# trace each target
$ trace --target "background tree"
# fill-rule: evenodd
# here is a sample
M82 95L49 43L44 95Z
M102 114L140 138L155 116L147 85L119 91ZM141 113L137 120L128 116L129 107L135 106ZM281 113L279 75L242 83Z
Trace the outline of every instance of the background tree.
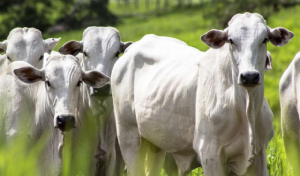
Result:
M108 7L108 0L42 0L44 1L36 0L0 0L0 39L4 39L7 37L10 30L16 27L33 27L37 28L43 32L45 32L51 27L59 25L61 26L60 30L83 28L90 25L100 25L115 24L117 19L116 16L109 12Z
M211 0L211 7L209 12L205 14L203 14L207 17L211 17L216 19L219 23L220 27L226 27L228 22L231 18L231 17L237 13L248 12L246 11L252 12L256 12L262 15L266 19L273 13L285 8L291 7L300 3L300 1L290 0Z
M73 12L67 15L68 16L63 17L58 20L58 24L62 24L72 28L72 29L85 28L85 27L94 25L95 26L101 25L105 25L109 24L112 25L116 24L117 20L117 17L110 12L107 7L108 5L108 0L79 0L76 7L71 11Z

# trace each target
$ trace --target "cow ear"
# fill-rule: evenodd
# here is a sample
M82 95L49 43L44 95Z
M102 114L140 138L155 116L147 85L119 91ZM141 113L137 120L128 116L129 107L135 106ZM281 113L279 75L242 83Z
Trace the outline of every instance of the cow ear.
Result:
M43 70L39 70L31 66L25 66L27 67L22 67L14 70L14 74L22 81L26 83L34 83L39 81L44 80L44 72Z
M4 40L6 41L0 42L0 54L6 51L7 45L7 40Z
M274 45L278 47L283 46L286 44L293 38L294 34L290 31L282 27L277 27L279 28L270 29L269 27L269 33L268 38L271 42Z
M213 29L209 31L201 36L201 40L210 47L216 49L217 49L223 46L228 39L228 36L226 31L216 30L217 29Z
M60 40L62 38L51 38L44 40L44 52L47 52L49 54L51 53L53 49L57 44Z
M272 60L271 55L269 51L267 51L266 57L266 61L265 70L271 70L272 68Z
M96 71L86 71L88 72L83 72L82 75L83 82L84 82L91 87L95 88L99 88L104 86L105 85L109 83L110 79L109 77L100 72Z
M124 53L125 51L133 42L125 42L124 44L122 41L120 47L119 51L120 53Z
M76 56L79 52L83 52L83 45L82 41L77 41L71 40L73 41L70 41L66 43L62 46L59 49L59 53L64 54L70 54L74 56Z

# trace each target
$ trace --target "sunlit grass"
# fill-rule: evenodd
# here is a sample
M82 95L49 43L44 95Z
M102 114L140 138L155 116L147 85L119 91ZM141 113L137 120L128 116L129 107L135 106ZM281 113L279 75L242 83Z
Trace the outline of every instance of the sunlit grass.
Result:
M0 148L0 175L7 176L14 175L18 176L25 175L38 175L38 170L36 169L38 164L38 159L45 145L47 138L46 136L42 137L38 142L33 145L32 141L28 139L28 136L24 135L22 135L5 142L4 141L2 137Z

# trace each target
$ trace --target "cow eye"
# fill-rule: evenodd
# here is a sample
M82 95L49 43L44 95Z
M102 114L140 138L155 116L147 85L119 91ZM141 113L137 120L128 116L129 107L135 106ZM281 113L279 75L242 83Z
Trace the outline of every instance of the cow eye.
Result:
M88 55L84 50L83 55L86 57L88 57Z
M44 56L42 54L39 59L39 61L43 60Z
M49 81L45 81L45 82L49 88L50 86L51 88L51 85Z
M82 81L78 81L77 85L75 86L79 87L82 83Z
M268 41L268 38L265 38L263 42L265 45Z
M120 53L119 50L115 55L115 57L119 57Z
M7 59L11 61L12 61L10 57L8 56L7 55Z
M232 44L234 44L233 40L231 39L227 40Z

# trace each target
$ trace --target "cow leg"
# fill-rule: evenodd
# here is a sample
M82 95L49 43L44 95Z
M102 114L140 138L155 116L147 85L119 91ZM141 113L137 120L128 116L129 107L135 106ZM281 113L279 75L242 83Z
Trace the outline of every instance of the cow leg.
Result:
M156 146L149 142L149 145L147 150L146 163L146 175L149 176L156 176L160 175L163 165L163 164L165 160L165 151L162 150Z
M115 143L116 155L116 164L115 169L114 176L123 176L124 171L125 167L125 165L121 152L119 144L117 138Z
M140 136L138 128L135 126L122 124L122 127L119 122L118 124L117 122L117 130L118 138L122 155L126 165L129 176L145 176L145 168L144 166L147 147L149 143L149 142Z
M203 157L207 159L202 159L201 162L202 166L205 176L225 176L226 174L225 175L225 170L221 163L217 157Z
M284 142L285 149L287 157L287 158L293 169L293 172L292 170L294 176L300 175L300 166L299 168L300 162L300 133L299 126L300 128L299 115L297 109L293 105L289 105L285 107L281 107L281 122L282 134Z
M177 165L174 158L172 154L168 153L167 152L165 159L164 165L164 169L168 176L178 176L178 170Z
M299 168L300 162L300 143L299 139L296 139L297 137L286 136L282 139L284 139L284 144L287 157L290 164L292 166L292 170L293 176L297 176L300 175L300 166ZM298 138L300 137L300 135L299 134Z
M115 171L116 156L116 152L114 148L110 148L108 149L109 151L110 152L106 153L105 157L105 161L108 163L105 163L106 167L106 176L113 176L113 175Z
M110 115L108 118L105 123L106 133L104 137L106 140L106 146L107 152L105 156L106 168L106 176L113 176L116 171L116 140L116 127L114 114L112 111Z
M192 170L191 168L192 160L193 162L195 156L194 154L184 153L185 154L177 153L173 153L173 156L178 168L178 175L181 176L188 176L189 172L193 171Z
M218 145L217 141L211 141L203 144L200 150L200 151L197 152L200 157L200 162L202 166L204 173L205 176L227 176L228 173L227 172L225 167L224 166L225 163L222 158L220 152L222 151L221 150L218 146Z

